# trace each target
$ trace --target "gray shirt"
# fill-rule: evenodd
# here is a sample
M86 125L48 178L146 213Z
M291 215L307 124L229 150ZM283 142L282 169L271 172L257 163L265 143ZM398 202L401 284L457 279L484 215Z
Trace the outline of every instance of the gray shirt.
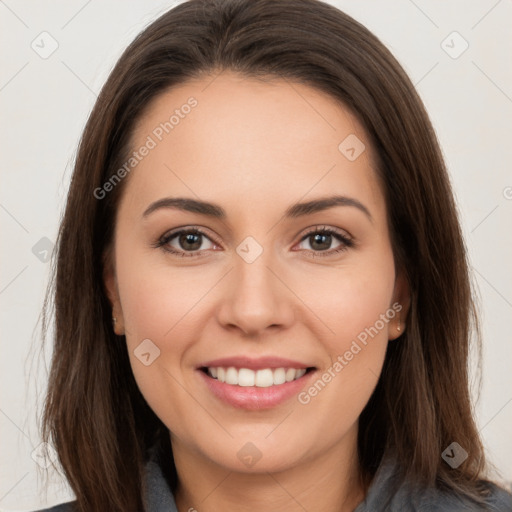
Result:
M452 492L445 492L435 489L419 489L406 483L401 485L396 489L396 467L391 461L382 464L374 478L364 501L357 506L354 512L378 512L391 511L424 512L475 512L485 510L493 512L512 512L512 495L498 486L492 485L490 495L486 500L486 507L476 505L464 498ZM151 459L146 466L146 475L148 490L146 498L147 512L178 512L172 493L163 475L159 465ZM37 512L73 512L72 502L39 511Z

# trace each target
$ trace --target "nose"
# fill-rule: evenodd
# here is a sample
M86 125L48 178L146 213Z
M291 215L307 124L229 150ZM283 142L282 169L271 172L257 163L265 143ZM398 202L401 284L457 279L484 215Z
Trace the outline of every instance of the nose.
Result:
M269 329L285 329L293 323L295 314L293 294L287 286L284 278L271 262L265 252L255 261L250 264L235 254L234 268L229 274L218 311L218 320L224 328L232 330L238 329L246 336L256 336L262 334Z

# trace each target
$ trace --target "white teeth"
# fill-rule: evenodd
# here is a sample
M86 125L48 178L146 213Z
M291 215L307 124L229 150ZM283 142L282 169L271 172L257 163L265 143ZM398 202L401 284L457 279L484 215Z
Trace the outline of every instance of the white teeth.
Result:
M255 372L252 370L244 368L243 368L239 370L238 375L238 385L243 387L254 386L255 384Z
M261 370L258 370L256 374L255 381L255 386L260 387L269 387L273 385L273 373L271 369L265 369Z
M273 375L273 384L275 385L279 385L285 383L286 380L285 377L286 372L285 372L284 368L279 368L274 370Z
M286 382L289 382L295 379L296 374L297 370L290 368L286 370L285 378Z
M228 384L234 385L238 385L238 371L233 367L229 367L226 371L225 378L225 382Z
M222 382L232 385L237 385L243 387L248 387L252 386L261 387L269 387L274 385L278 385L295 380L301 377L306 373L306 369L282 368L271 369L269 368L255 371L247 368L236 369L235 367L208 367L208 374L212 377Z

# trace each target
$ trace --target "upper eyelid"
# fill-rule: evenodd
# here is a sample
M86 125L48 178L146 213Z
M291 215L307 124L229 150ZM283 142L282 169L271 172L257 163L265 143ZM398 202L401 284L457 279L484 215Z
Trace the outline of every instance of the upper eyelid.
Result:
M192 225L190 226L186 226L175 228L164 233L158 240L169 240L182 233L197 232L203 236L209 238L213 242L220 245L220 242L215 238L218 238L214 235L209 234L209 233L205 227Z
M347 231L340 228L336 228L324 225L318 225L313 227L307 231L303 234L301 240L310 235L318 232L322 233L323 232L328 232L332 234L340 236L344 238L352 240L353 239L352 235L347 232Z

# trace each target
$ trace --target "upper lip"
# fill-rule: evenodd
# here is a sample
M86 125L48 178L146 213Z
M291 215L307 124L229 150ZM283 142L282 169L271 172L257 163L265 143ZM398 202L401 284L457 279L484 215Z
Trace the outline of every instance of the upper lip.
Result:
M270 368L272 369L281 368L307 369L313 366L293 360L272 356L253 358L246 356L236 356L234 357L228 357L211 360L199 365L199 368L216 367L226 367L245 368L254 370Z

